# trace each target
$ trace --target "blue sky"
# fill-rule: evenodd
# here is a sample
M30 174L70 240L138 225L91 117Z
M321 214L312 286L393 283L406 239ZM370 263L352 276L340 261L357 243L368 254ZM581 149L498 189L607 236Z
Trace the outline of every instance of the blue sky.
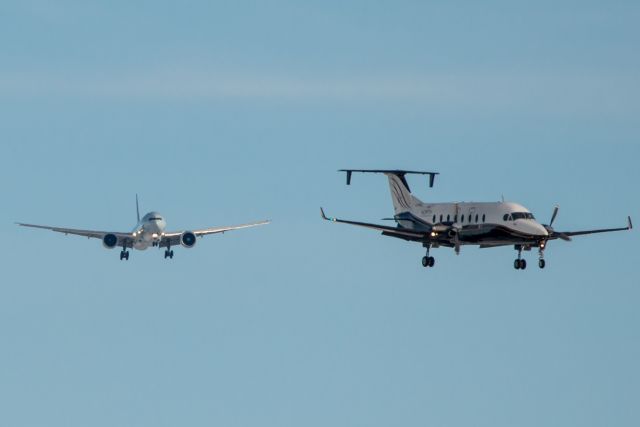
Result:
M640 421L638 232L592 236L549 245L546 269L513 270L514 250L463 248L460 258L447 249L434 251L437 267L426 272L420 265L422 248L369 231L321 222L318 209L321 204L329 214L375 222L392 210L385 178L357 176L349 188L336 170L345 167L408 168L441 171L432 190L419 178L409 181L419 198L438 201L510 199L528 206L543 222L560 203L557 230L624 225L626 214L639 220L640 58L638 54L640 6L634 2L363 2L191 2L159 5L155 2L28 1L2 5L0 68L0 179L4 203L1 212L3 281L0 287L0 424L16 426L209 426L441 425L446 426L636 426ZM160 210L174 230L271 218L272 225L202 239L194 250L179 249L170 263L158 251L134 252L126 264L96 241L15 227L14 221L128 231L135 222L135 192L140 194L143 211Z

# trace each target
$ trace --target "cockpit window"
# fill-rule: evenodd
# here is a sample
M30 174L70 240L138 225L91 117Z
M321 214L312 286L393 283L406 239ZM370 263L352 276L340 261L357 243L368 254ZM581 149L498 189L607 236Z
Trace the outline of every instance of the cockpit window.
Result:
M515 212L511 214L511 218L512 216L513 220L522 219L535 219L533 215L534 214L532 214L528 212Z
M160 217L151 217L147 219L150 221L160 221L163 219Z

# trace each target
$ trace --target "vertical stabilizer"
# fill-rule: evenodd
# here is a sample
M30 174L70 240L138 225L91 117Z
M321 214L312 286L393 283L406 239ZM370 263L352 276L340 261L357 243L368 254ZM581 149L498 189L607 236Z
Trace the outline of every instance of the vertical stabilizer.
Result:
M413 206L420 202L419 200L412 195L405 179L403 175L392 173L386 173L387 177L388 177L390 190L395 212L397 214L411 210Z
M137 223L140 223L140 214L139 207L138 196L136 193L136 205L137 219Z

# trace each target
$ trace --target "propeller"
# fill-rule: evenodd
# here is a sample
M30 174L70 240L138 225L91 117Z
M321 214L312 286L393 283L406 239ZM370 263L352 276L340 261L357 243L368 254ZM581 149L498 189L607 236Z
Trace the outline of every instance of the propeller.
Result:
M552 227L553 223L554 222L559 210L559 206L557 204L554 208L553 212L549 225L549 227Z
M551 219L549 224L544 226L547 230L550 236L558 237L559 238L566 241L571 241L572 239L568 236L563 233L559 233L554 230L552 226L557 216L559 210L559 206L557 204L554 208Z

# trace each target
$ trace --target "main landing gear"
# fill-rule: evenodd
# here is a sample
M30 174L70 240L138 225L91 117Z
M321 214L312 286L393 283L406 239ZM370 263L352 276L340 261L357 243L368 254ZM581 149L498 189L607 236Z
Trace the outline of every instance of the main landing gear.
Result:
M126 250L126 248L122 248L124 249L120 252L120 260L129 260L129 251Z
M518 257L514 262L514 268L517 269L522 269L522 270L526 269L527 264L525 259L522 259L522 246L516 246L516 250L518 250Z
M165 249L164 257L165 259L168 258L172 259L174 254L173 250L170 249L170 247L167 247L166 251Z
M424 245L426 248L426 254L427 255L422 258L422 263L423 267L433 267L435 264L435 258L429 255L430 249L430 245Z

